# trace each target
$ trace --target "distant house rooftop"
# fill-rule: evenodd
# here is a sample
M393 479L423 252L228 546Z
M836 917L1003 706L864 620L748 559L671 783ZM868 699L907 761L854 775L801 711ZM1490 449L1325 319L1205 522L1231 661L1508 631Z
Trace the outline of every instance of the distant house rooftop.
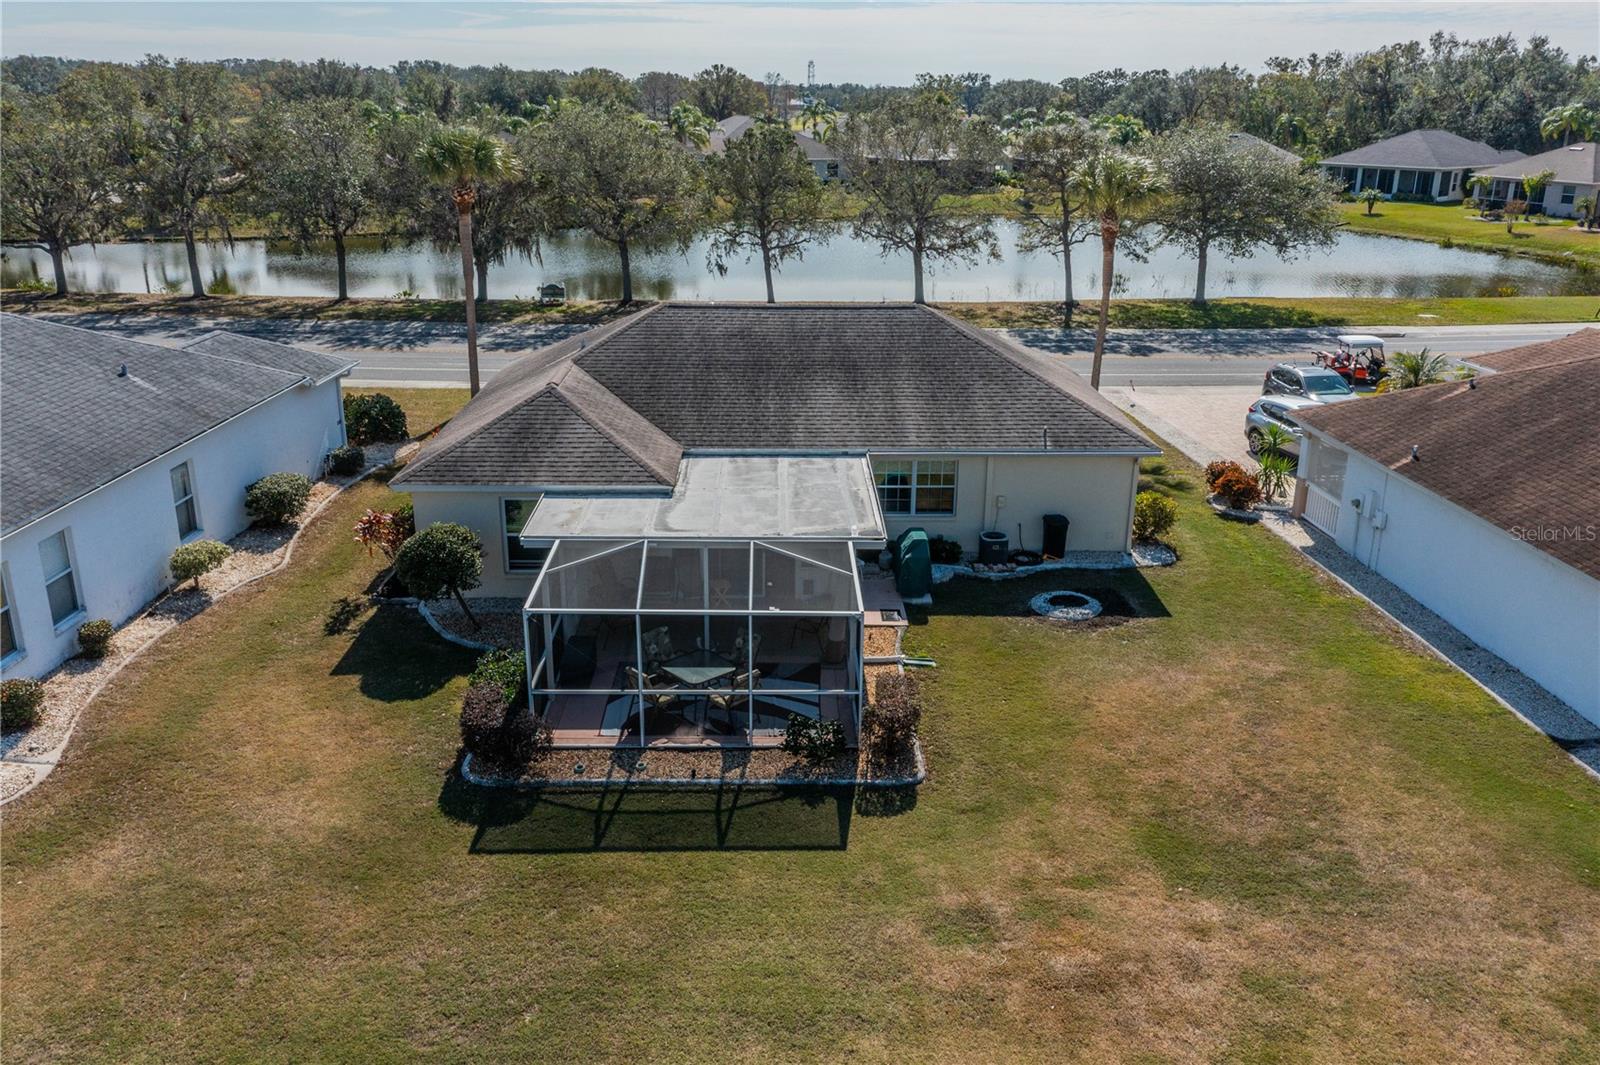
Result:
M1600 578L1600 541L1586 535L1539 535L1540 531L1593 529L1600 512L1600 478L1588 458L1600 452L1600 330L1588 329L1560 341L1514 349L1477 360L1486 366L1501 362L1505 370L1465 382L1451 382L1383 394L1356 402L1296 411L1299 420L1352 449L1592 577Z
M1285 160L1299 163L1303 161L1301 156L1254 135L1240 131L1228 133L1228 140L1238 147L1264 152Z
M1499 165L1480 173L1490 177L1515 180L1547 170L1554 172L1553 183L1600 185L1600 144L1585 142L1556 148L1536 155L1518 159L1514 164Z
M349 371L355 363L324 354L225 333L211 333L179 349L13 314L0 314L0 339L5 355L0 365L0 524L7 535L291 388L320 382Z
M1479 141L1474 141L1445 130L1430 129L1413 131L1379 141L1354 150L1322 159L1322 165L1357 166L1446 170L1473 167L1486 167L1522 158L1522 153L1512 150L1501 150Z

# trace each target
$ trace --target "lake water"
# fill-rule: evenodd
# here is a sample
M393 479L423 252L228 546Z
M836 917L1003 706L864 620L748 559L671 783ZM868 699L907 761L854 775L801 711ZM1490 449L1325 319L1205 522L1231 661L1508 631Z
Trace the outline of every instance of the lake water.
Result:
M1283 262L1269 252L1236 261L1212 255L1208 281L1209 296L1380 296L1421 298L1508 294L1529 295L1586 294L1600 291L1600 277L1564 267L1406 240L1344 232L1335 248ZM913 295L909 259L902 255L881 256L876 246L840 235L783 267L775 282L779 300L907 300ZM209 289L243 294L330 296L337 290L332 247L299 254L293 246L244 240L202 246L199 259ZM545 242L542 264L518 258L489 270L490 297L531 297L542 282L564 282L571 299L603 299L620 297L620 274L614 249L586 235L568 231ZM998 224L1002 256L999 261L935 268L927 281L928 299L948 301L1047 300L1062 298L1060 263L1047 254L1018 251L1014 223ZM460 297L459 253L418 242L385 244L365 239L352 243L348 259L350 295L389 298L405 291L423 297ZM76 290L136 292L189 291L184 249L179 241L78 246L68 259L69 284ZM755 300L765 298L759 264L735 265L721 278L707 269L704 239L687 250L634 250L634 289L640 298ZM1193 292L1193 261L1175 249L1158 247L1145 263L1119 256L1116 294L1136 298L1188 298ZM32 277L51 279L49 256L33 249L5 248L0 278L7 287ZM1098 296L1098 246L1086 244L1074 247L1074 287L1080 301Z

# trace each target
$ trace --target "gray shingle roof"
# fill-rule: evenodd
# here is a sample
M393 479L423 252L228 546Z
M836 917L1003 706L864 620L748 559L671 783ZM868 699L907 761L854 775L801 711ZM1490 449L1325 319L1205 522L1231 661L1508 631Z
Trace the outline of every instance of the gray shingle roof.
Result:
M1351 151L1323 159L1322 165L1367 166L1435 169L1451 169L1465 167L1484 167L1522 158L1522 153L1512 150L1500 150L1478 141L1473 141L1445 130L1429 129L1412 131L1379 141Z
M346 371L358 362L259 338L220 331L215 331L184 345L183 349L264 366L272 367L307 376L316 382Z
M1530 157L1520 158L1514 163L1496 166L1480 172L1487 176L1500 178L1519 179L1523 176L1537 174L1547 169L1554 172L1553 183L1584 184L1600 184L1600 144L1587 142L1557 148Z
M798 451L813 450L1149 452L1157 450L1122 414L1061 362L921 306L864 304L665 304L527 357L499 376L431 443L396 483L561 484L542 475L529 482L529 468L582 478L578 484L623 483L596 479L615 468L615 457L592 450L566 458L528 459L532 438L484 432L555 385L587 422L652 472L674 471L659 482L671 484L681 450ZM569 437L541 428L538 447L581 441L563 414ZM524 434L535 433L532 420L520 422Z
M281 367L288 357L277 351L265 362L240 349L225 357L202 350L168 348L118 336L11 314L0 315L0 527L8 533L121 476L267 399L309 380L307 372ZM342 365L328 356L302 351L306 364Z
M1237 147L1265 153L1286 161L1297 163L1303 162L1302 157L1292 152L1251 134L1240 131L1228 133L1228 140Z

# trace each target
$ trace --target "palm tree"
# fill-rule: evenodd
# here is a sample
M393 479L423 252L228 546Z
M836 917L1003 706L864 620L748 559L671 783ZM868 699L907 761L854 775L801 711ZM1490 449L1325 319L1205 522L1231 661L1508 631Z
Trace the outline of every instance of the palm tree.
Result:
M1416 352L1397 351L1390 360L1387 372L1381 384L1380 391L1404 390L1444 381L1450 358L1442 353L1432 353L1425 347Z
M1544 115L1540 125L1540 131L1543 138L1552 140L1557 136L1561 136L1564 147L1575 133L1581 141L1593 139L1596 128L1596 114L1591 110L1576 102L1562 106L1553 108Z
M1580 198L1574 203L1575 210L1580 226L1585 229L1593 228L1595 222L1596 206L1596 196L1585 196Z
M666 123L668 130L675 139L686 147L694 147L704 149L709 143L709 132L716 128L716 123L693 104L683 102L674 106L669 113Z
M827 101L819 98L812 98L807 100L799 116L803 127L809 128L813 137L822 141L833 128L837 119L837 112ZM819 136L818 132L819 128L824 132Z
M424 175L435 184L449 188L458 213L459 236L462 258L467 329L467 344L470 390L475 396L480 387L477 347L472 228L472 213L476 202L478 183L499 181L515 175L518 165L504 143L492 136L470 127L437 130L427 138L417 151L417 160Z
M1112 149L1087 160L1078 178L1084 213L1099 220L1102 245L1101 292L1090 387L1099 389L1113 280L1115 248L1125 225L1146 215L1162 198L1165 191L1160 178L1148 160Z
M1375 188L1369 188L1362 191L1358 197L1359 201L1365 205L1365 212L1370 217L1373 213L1374 206L1382 200L1382 194Z
M1494 180L1486 175L1475 175L1467 179L1466 186L1468 191L1475 201L1481 218L1487 213L1489 195L1493 188Z

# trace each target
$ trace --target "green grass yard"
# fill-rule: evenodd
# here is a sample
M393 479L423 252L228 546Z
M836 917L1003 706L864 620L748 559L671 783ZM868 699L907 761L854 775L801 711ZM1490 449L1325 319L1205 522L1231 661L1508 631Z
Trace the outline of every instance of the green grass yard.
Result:
M1543 219L1544 224L1516 220L1509 234L1504 222L1480 221L1477 211L1458 205L1382 202L1368 215L1364 204L1350 203L1340 205L1346 224L1354 231L1397 236L1474 249L1534 257L1567 264L1577 263L1600 268L1600 231L1582 231L1569 220Z
M62 768L4 816L3 1018L8 1059L91 1061L526 1060L805 1061L1591 1061L1600 1029L1600 787L1451 668L1410 646L1265 531L1219 522L1190 488L1180 489L1179 566L1135 575L1078 574L1076 587L1114 587L1150 615L1099 630L1061 628L1021 615L1028 595L1069 579L947 586L908 643L938 660L924 734L932 775L910 810L738 795L505 801L447 785L468 653L440 642L412 614L386 607L330 634L326 617L379 571L348 534L354 516L393 497L371 482L341 497L311 529L292 567L224 601L156 647L90 710Z

